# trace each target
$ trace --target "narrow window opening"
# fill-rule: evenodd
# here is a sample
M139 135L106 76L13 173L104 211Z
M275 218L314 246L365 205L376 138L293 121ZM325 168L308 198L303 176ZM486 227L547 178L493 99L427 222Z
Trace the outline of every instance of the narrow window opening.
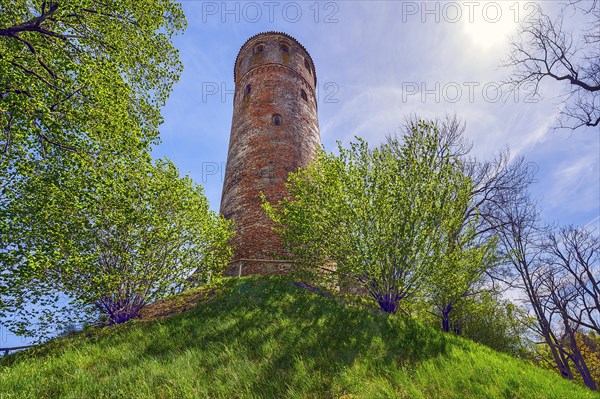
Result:
M279 114L273 114L272 119L273 125L278 126L282 125L283 121L282 116Z
M261 44L256 45L255 49L255 53L258 53L263 52L264 48L264 44L261 43Z
M251 92L251 84L248 84L246 87L246 94L250 94Z
M310 73L312 74L309 62L308 63L307 59L304 59L304 63L305 67L309 72Z
M307 100L307 94L302 88L301 92L301 96L306 102Z
M281 50L285 52L289 52L289 46L287 44L283 44L283 42L280 47L281 47Z

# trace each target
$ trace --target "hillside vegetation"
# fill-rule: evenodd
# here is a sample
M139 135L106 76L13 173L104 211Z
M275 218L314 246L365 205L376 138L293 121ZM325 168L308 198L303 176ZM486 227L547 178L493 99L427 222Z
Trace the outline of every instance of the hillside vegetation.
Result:
M459 337L437 331L402 316L389 316L376 311L348 305L337 299L301 288L286 278L249 277L238 279L229 279L209 289L193 291L155 305L145 313L144 319L102 329L90 329L65 338L57 339L33 350L8 356L0 361L0 398L355 398L599 398L597 394L544 370Z

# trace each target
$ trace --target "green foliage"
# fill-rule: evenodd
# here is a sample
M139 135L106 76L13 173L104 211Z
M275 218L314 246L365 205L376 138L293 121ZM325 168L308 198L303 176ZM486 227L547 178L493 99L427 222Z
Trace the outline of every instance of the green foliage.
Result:
M461 327L461 335L488 346L493 349L523 358L532 358L532 349L526 338L528 330L527 325L530 321L526 311L508 300L503 300L493 293L488 291L483 291L463 302L456 317Z
M180 4L170 0L127 0L106 3L89 0L42 1L0 0L0 317L4 312L17 313L25 311L23 304L28 301L41 311L48 312L44 307L57 298L40 296L39 292L51 292L44 279L35 281L43 267L26 260L33 252L58 255L60 251L74 250L78 245L62 242L56 247L50 241L42 247L29 247L26 237L45 230L54 235L54 224L63 229L68 225L67 217L78 209L64 209L65 213L49 211L40 220L49 220L51 212L57 219L40 229L39 215L44 213L44 206L54 210L81 194L81 204L95 193L93 165L112 158L141 156L157 138L161 119L160 110L182 70L177 51L172 45L171 37L185 29L186 23ZM24 192L25 188L41 184L44 179L54 180L64 192ZM82 263L87 255L62 252L63 258ZM86 186L64 182L72 178L87 178ZM74 219L70 228L82 229L81 219ZM16 288L32 285L28 292ZM98 192L108 192L107 184ZM83 177L70 174L86 173ZM24 210L34 207L30 214ZM112 173L121 173L117 167Z
M90 307L107 316L110 323L118 323L135 316L143 306L191 284L205 281L222 270L232 253L226 242L232 234L231 223L210 210L201 186L195 185L189 177L181 177L176 167L168 159L151 162L148 154L113 157L102 152L99 158L92 159L74 154L67 159L68 167L55 168L56 160L38 164L39 169L22 186L4 213L10 225L12 247L5 251L5 263L14 265L11 284L13 297L24 303L23 295L51 303L55 293L63 293L84 307ZM21 310L26 318L32 319L38 309Z
M584 334L580 332L576 333L576 342L581 351L591 375L597 386L600 386L600 336L591 331ZM584 384L583 380L580 375L575 375L576 380L582 384Z
M126 137L131 139L133 145L154 140L158 135L157 127L161 121L160 110L182 70L177 51L172 45L170 37L184 30L186 23L180 4L170 0L123 0L116 2L100 2L92 0L39 1L13 0L1 0L0 6L0 166L5 166L8 159L24 160L44 154L49 146L81 151L93 150L100 142L105 146L114 144Z
M227 280L212 301L180 315L150 323L135 321L102 329L90 329L64 339L54 340L34 350L12 355L0 362L0 396L26 398L60 397L87 398L242 398L499 398L541 399L598 398L597 394L535 366L452 335L442 333L402 316L391 316L375 311L346 307L334 298L325 297L299 288L284 279L241 278Z
M348 150L339 145L339 156L321 152L313 164L289 176L290 196L276 205L264 203L265 210L278 226L278 230L302 267L328 266L341 279L358 281L378 302L385 311L395 314L399 301L414 296L416 291L424 288L432 273L437 273L437 265L447 262L452 269L461 262L449 262L449 247L456 245L453 235L456 225L462 224L462 216L467 205L471 188L469 179L462 173L459 161L450 155L441 156L442 151L439 133L435 125L421 122L405 135L402 143L394 141L371 150L363 139L351 144Z
M453 330L459 334L464 320L458 320L457 310L464 307L468 301L472 301L472 297L477 290L485 291L483 285L486 270L490 269L495 263L495 240L490 239L477 242L471 220L466 227L457 220L454 226L450 226L446 236L450 238L446 243L443 259L435 265L435 269L429 274L426 282L427 288L425 295L427 302L441 321L442 327L445 331Z

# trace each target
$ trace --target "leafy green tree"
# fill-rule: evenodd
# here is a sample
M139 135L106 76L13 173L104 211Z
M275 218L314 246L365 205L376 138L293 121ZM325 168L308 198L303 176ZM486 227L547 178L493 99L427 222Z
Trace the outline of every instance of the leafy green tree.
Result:
M528 359L532 357L533 349L527 337L528 330L527 325L531 321L525 310L508 300L504 300L496 293L489 291L482 291L462 302L456 318L461 323L461 335L488 346L498 351L504 352L514 356Z
M506 280L506 269L497 255L496 244L498 240L494 232L495 225L502 222L494 217L498 198L521 190L531 182L533 178L522 158L513 159L507 150L502 150L490 161L480 161L470 155L472 144L464 138L465 125L454 115L433 121L439 130L436 161L451 157L459 159L464 174L470 178L472 189L466 206L462 211L462 222L457 218L446 226L448 239L445 249L445 260L437 265L434 271L429 274L427 304L421 303L418 309L433 313L441 322L441 327L446 331L452 330L458 334L463 328L463 321L458 316L464 306L460 302L469 302L473 297L485 292L498 290L498 283ZM415 114L406 119L405 127L411 130L418 126L419 119ZM388 137L387 141L392 149L396 149L398 138ZM399 147L396 151L401 154Z
M84 215L93 220L91 201L99 201L109 193L106 178L110 165L106 159L129 159L112 171L119 174L135 164L136 157L145 157L151 143L156 142L161 121L160 109L181 72L182 66L171 40L174 35L184 30L186 23L180 4L172 0L160 1L155 0L104 2L93 0L71 1L48 1L0 0L0 313L27 313L26 301L45 311L55 297L56 281L50 281L50 271L64 266L70 274L74 269L65 265L83 261L86 251L76 259L65 260L67 247L88 244L85 237L74 238L82 231ZM68 219L74 211L68 204L82 208L74 220ZM62 260L42 274L53 257ZM142 169L148 171L147 161L141 161ZM48 258L46 264L32 255ZM40 186L49 183L48 191ZM44 243L44 233L50 233Z
M5 216L14 234L14 252L6 251L13 257L9 261L22 267L14 280L28 285L13 293L17 298L24 292L34 298L63 293L74 300L73 304L93 309L107 316L109 323L119 323L136 316L143 306L187 286L200 283L219 273L229 260L232 251L226 243L232 234L231 223L210 210L201 186L195 185L189 177L181 177L176 167L169 160L158 160L152 163L149 156L115 157L105 154L105 158L90 161L87 157L72 156L67 159L71 164L66 172L49 161L46 169L41 168L24 185ZM30 318L36 310L30 309Z
M451 230L447 232L448 240L447 245L443 252L443 259L435 265L435 270L428 274L426 298L433 310L433 314L441 320L441 327L445 332L453 331L460 334L464 323L460 316L460 312L455 312L473 297L483 291L488 291L484 287L485 274L495 263L495 240L484 240L480 242L475 241L474 227L462 231L459 223L454 226L449 226Z
M296 173L290 174L289 197L275 205L265 202L265 210L275 222L286 244L295 255L301 267L312 269L323 267L330 269L339 279L357 281L379 304L385 312L397 313L400 301L412 297L419 289L423 289L428 276L444 258L447 244L449 227L460 221L471 188L469 179L465 177L456 158L449 156L439 159L439 133L435 125L421 122L403 137L403 142L387 143L371 150L360 138L347 149L339 145L339 156L321 152L314 163Z
M7 163L11 158L21 161L47 155L47 145L67 150L93 151L100 142L106 147L128 138L133 146L154 140L158 135L157 127L161 121L160 110L183 69L171 40L172 36L185 28L186 24L180 4L171 0L124 0L116 2L103 2L95 0L34 1L24 0L1 0L0 5L0 165L4 170L10 167Z

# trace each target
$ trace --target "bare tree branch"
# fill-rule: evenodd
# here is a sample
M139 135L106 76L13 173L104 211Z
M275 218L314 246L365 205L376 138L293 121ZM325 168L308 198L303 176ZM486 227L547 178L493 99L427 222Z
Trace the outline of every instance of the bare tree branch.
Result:
M520 39L511 41L509 56L503 66L511 69L511 74L504 83L512 91L523 89L531 91L533 95L540 95L540 82L546 78L559 82L567 82L564 91L565 99L564 104L560 110L556 128L566 128L574 130L584 126L593 127L600 125L600 45L600 11L595 0L590 4L577 0L571 0L563 9L561 15L554 19L543 13L540 7L537 17L521 24ZM568 32L563 26L564 13L568 11L584 16L591 15L587 29L583 28L577 32Z

